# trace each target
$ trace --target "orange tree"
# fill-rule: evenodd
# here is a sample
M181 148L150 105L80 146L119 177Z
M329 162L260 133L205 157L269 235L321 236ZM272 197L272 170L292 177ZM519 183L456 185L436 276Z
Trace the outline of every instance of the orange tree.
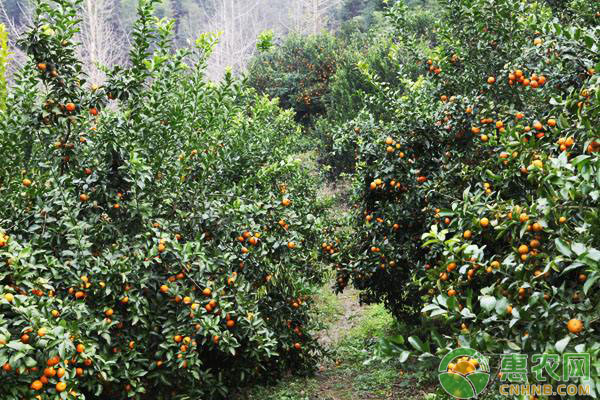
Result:
M351 282L361 290L364 301L382 301L409 326L419 324L422 333L409 338L407 347L399 337L385 349L404 361L412 354L443 354L456 345L469 346L485 352L559 353L575 350L598 354L598 272L600 248L598 225L599 176L598 95L598 45L597 10L570 4L570 19L541 3L487 2L445 1L438 27L438 46L415 52L415 63L421 62L424 77L403 80L397 89L381 83L379 92L369 100L389 107L387 117L367 112L346 124L355 127L355 138L339 144L354 147L356 154L355 188L358 209L354 217L357 240L345 244L336 257L339 291ZM393 21L403 23L402 6L392 8ZM409 41L398 45L422 49Z
M32 26L20 43L30 56L26 67L16 75L7 97L8 111L0 111L1 151L0 188L3 204L0 215L0 392L2 399L107 398L223 398L240 387L291 370L299 373L311 370L320 350L310 333L313 326L309 311L315 286L321 282L316 250L321 223L312 180L293 156L300 133L292 115L227 75L221 83L206 82L202 72L215 40L209 35L201 36L193 50L175 50L170 47L172 22L151 17L155 0L141 0L138 7L139 17L134 26L130 65L107 70L107 84L88 82L77 59L74 35L77 30L79 0L37 1Z
M279 98L281 107L295 111L297 120L308 124L315 116L323 113L325 109L324 97L328 90L329 80L336 70L338 54L341 50L341 42L333 35L325 32L317 35L306 36L297 34L290 34L278 45L269 47L257 55L251 62L248 68L248 83L260 93Z

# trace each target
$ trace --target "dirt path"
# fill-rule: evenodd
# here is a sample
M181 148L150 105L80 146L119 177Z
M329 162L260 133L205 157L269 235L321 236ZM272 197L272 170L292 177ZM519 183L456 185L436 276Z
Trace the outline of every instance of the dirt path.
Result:
M308 377L289 376L275 386L256 388L242 398L248 400L423 400L424 394L415 381L414 377L406 375L396 365L377 363L366 363L373 354L374 344L382 337L394 332L395 326L394 319L381 304L365 306L359 305L359 291L348 287L343 293L336 295L331 292L331 281L319 292L315 319L319 318L326 326L316 337L330 357L324 357L315 375ZM318 195L321 200L331 202L328 211L333 220L343 221L350 209L348 203L350 196L351 186L349 182L340 180L334 184L323 180ZM314 171L315 176L319 175L315 152L307 152L299 156L309 168Z
M341 337L356 325L360 320L364 312L365 307L359 304L358 293L355 289L347 289L342 293L337 295L338 309L338 318L325 330L318 335L318 341L325 347L330 349L338 343Z

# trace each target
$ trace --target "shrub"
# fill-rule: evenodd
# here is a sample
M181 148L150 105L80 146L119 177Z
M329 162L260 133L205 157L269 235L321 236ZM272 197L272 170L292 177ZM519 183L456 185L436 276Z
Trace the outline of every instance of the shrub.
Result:
M328 90L329 79L336 72L338 55L340 51L340 44L333 35L325 32L317 35L309 35L291 34L286 37L281 44L271 47L269 51L264 51L251 61L248 70L248 83L260 93L279 98L281 107L295 111L297 120L308 124L316 116L324 112L324 102L323 97Z
M299 373L311 371L321 350L310 334L313 324L309 313L314 289L323 279L315 257L321 223L313 180L293 156L300 133L292 115L228 75L219 84L205 81L202 69L215 41L208 35L202 36L192 51L170 48L172 22L152 18L153 1L140 0L129 66L107 70L108 80L102 87L86 81L73 42L80 0L56 0L51 4L38 0L32 26L21 43L30 56L26 67L18 73L8 95L9 112L0 112L1 151L0 190L4 205L0 212L0 366L2 399L41 398L128 398L147 399L224 398L239 387L292 370Z
M598 30L586 12L569 7L569 13L582 16L568 20L555 10L540 3L457 1L444 2L436 40L438 46L414 52L421 60L422 78L401 80L396 88L372 76L377 89L364 112L345 126L361 128L353 140L336 139L334 146L355 150L355 188L356 196L355 231L342 247L337 259L337 289L342 290L350 283L362 291L364 301L383 301L398 318L420 329L405 345L397 337L391 346L404 361L412 354L423 356L442 355L454 346L470 346L486 353L520 352L526 354L583 351L598 355L597 296L599 241L598 220L600 141L595 126L599 120L598 107ZM388 108L387 118L376 118L377 112L369 112L371 102ZM395 6L390 17L403 24L403 7ZM597 386L598 368L591 372Z

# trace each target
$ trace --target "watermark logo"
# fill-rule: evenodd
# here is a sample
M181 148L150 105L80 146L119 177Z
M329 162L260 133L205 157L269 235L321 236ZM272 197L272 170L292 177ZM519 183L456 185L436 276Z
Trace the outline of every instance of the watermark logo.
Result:
M498 373L500 394L504 396L591 396L592 392L590 383L591 377L591 355L587 353L563 353L562 357L557 354L526 354L506 353L504 354L487 354L499 357L500 364ZM448 394L458 399L471 399L480 395L490 382L491 375L488 358L472 348L458 348L448 353L442 360L438 369L441 386ZM575 381L580 383L563 384L559 382ZM548 383L548 378L555 384ZM530 359L534 364L529 364Z
M477 351L473 349L461 347L451 351L442 359L438 370L440 383L443 389L450 395L459 399L469 399L480 395L490 381L490 370L487 358Z

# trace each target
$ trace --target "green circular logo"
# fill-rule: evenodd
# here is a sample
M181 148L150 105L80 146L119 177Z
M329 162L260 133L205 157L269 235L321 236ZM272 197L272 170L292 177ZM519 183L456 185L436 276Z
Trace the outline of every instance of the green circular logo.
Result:
M448 353L442 360L438 370L440 383L445 391L450 395L459 399L469 399L478 396L485 388L489 382L490 378L490 372L488 360L476 350L468 348L458 348Z

